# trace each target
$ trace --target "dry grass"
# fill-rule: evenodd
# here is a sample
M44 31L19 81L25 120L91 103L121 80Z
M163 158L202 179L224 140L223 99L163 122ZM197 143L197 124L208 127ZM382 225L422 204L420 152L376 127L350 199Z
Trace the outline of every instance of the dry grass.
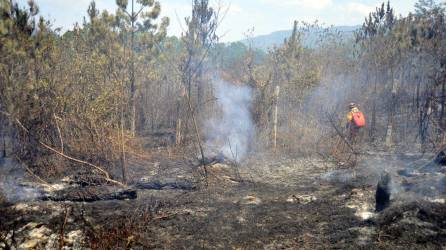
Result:
M149 226L155 216L157 208L153 207L149 206L138 208L133 211L129 211L128 216L114 218L107 223L105 223L99 227L91 227L87 229L88 241L87 245L89 249L99 250L106 249L130 249L135 247L144 248L150 247L150 238L146 237Z

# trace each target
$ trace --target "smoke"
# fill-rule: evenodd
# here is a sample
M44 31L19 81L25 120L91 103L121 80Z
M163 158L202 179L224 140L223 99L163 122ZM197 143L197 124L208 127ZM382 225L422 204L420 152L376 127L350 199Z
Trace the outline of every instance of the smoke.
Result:
M406 159L403 155L399 156L392 154L386 155L376 155L366 159L358 165L356 169L363 180L361 183L375 187L383 175L388 174L390 177L389 189L392 200L399 200L412 201L424 199L433 200L440 198L444 198L446 194L446 179L442 171L442 167L431 163L429 158L424 158L415 160L411 159ZM349 172L345 171L341 177L350 177ZM353 180L345 178L344 183L350 182ZM338 181L341 178L334 179L332 176L332 180Z
M26 174L22 167L19 163L7 158L3 158L5 159L0 159L0 191L5 197L8 202L15 202L28 200L32 200L40 196L40 192L36 189L32 187L27 187L24 183L24 177Z
M215 91L215 96L217 99L217 108L218 112L213 112L216 114L205 122L206 133L206 146L213 151L217 151L227 158L234 160L242 160L248 153L250 144L255 133L254 126L250 112L250 108L252 100L252 91L249 87L232 84L219 79L214 79L212 83Z

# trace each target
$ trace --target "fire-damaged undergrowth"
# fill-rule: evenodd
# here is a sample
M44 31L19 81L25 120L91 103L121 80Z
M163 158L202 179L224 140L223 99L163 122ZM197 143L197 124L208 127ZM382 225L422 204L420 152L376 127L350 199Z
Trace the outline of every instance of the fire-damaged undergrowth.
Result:
M316 159L294 159L260 156L253 157L238 166L238 171L234 171L234 166L218 163L208 167L208 186L190 190L170 188L137 190L138 199L83 202L34 200L3 204L1 210L2 215L0 240L3 247L9 246L22 248L33 247L38 249L53 248L63 245L67 249L85 248L100 249L149 249L153 248L176 249L233 249L324 248L377 248L402 246L435 248L446 244L446 207L443 203L424 201L417 196L410 196L412 201L402 197L392 197L391 206L380 213L374 213L374 198L379 171L372 171L371 167L384 166L390 173L397 172L403 161L376 156L362 156L362 162L355 171L340 169ZM147 163L146 168L140 167L139 176L146 179L161 178L173 178L172 173L179 174L179 168L188 169L190 162L182 165L177 161L166 161L160 166ZM185 179L193 172L183 171L177 178ZM384 163L395 167L392 172ZM393 180L396 184L400 180L393 175ZM152 176L142 176L150 172ZM440 193L437 198L442 198Z
M379 227L379 233L377 236L377 240L385 242L390 242L396 245L403 245L420 244L427 248L435 248L435 246L444 246L446 239L446 206L443 204L439 204L428 202L415 202L397 204L387 209L377 220Z

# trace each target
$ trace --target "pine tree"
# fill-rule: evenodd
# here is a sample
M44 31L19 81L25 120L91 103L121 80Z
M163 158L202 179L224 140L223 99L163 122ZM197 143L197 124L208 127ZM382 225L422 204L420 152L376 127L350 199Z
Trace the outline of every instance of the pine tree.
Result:
M151 43L157 41L161 37L165 36L165 30L170 21L166 18L163 18L160 25L154 23L160 15L161 10L161 6L158 1L150 0L131 0L131 3L129 7L128 0L115 0L119 8L118 17L120 21L120 27L123 33L130 34L130 76L129 80L130 84L130 130L132 135L135 136L136 130L136 98L137 86L135 77L136 73L135 64L136 62L135 53L137 49L136 45L135 36L141 32L150 33L150 37L159 37L155 40L144 42Z
M186 51L181 68L181 72L183 72L183 82L188 92L189 97L192 98L192 86L195 82L197 85L197 100L196 100L199 110L201 108L204 83L203 84L204 62L207 58L210 49L218 40L216 33L218 22L217 12L209 5L209 0L194 0L192 4L192 16L187 18L186 19L187 31L182 38Z
M439 3L438 3L434 0L419 0L415 5L415 13L420 16L425 16L429 14L429 13L436 12L441 13L439 12L444 12L446 7L446 3L444 1Z

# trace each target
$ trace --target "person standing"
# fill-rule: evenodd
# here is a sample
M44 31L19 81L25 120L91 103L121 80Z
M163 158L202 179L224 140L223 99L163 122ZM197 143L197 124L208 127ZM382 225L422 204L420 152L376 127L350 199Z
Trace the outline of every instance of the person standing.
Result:
M358 106L354 103L350 103L348 107L349 107L349 111L347 115L347 122L346 127L348 131L348 139L353 142L356 142L358 136L361 130L366 124L366 122L364 114L359 110Z

